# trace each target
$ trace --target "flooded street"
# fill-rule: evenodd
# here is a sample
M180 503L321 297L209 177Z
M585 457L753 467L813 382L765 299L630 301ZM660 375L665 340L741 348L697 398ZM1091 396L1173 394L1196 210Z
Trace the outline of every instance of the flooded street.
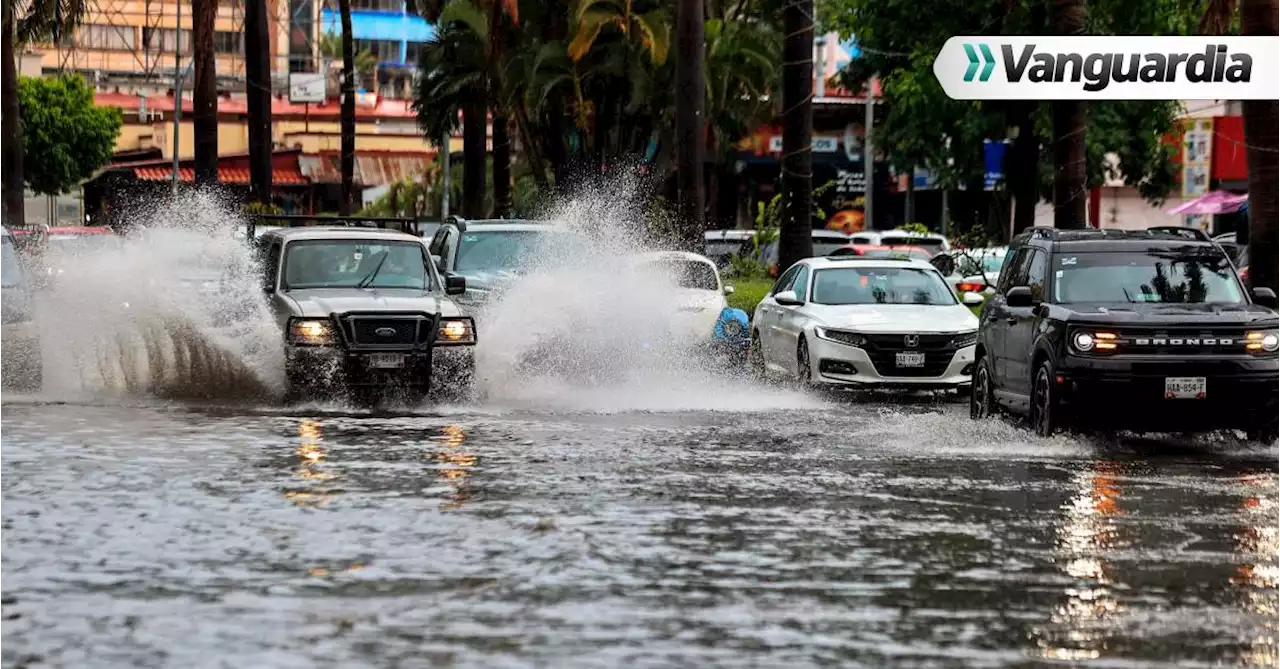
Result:
M1225 438L1163 441L1066 437L1040 441L1015 424L969 422L965 405L779 395L771 406L674 399L614 410L514 403L369 415L332 408L247 408L132 402L43 403L7 395L3 410L3 663L5 667L989 667L1081 662L1113 667L1277 666L1277 451Z

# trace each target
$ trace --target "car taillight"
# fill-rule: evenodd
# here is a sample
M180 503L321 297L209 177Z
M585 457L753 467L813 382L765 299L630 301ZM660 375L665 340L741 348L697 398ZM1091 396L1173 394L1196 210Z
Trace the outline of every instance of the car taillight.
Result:
M981 284L965 282L961 282L956 285L956 289L958 293L971 292L982 292L986 287L985 285Z

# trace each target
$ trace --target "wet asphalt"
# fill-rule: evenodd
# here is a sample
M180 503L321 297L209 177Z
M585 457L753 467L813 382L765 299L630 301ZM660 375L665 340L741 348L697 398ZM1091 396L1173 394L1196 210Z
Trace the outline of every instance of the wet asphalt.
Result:
M681 411L679 400L635 409L478 405L368 414L333 407L265 408L130 401L47 402L6 396L2 410L3 662L4 667L564 667L1142 667L1277 666L1278 449L1225 436L1152 438L1065 435L1042 441L1009 421L970 422L964 404L888 398L808 397Z

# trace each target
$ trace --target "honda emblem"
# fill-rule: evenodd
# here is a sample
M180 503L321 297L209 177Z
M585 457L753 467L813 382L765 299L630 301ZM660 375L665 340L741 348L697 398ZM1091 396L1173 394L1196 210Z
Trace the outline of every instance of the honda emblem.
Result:
M915 334L908 334L904 336L903 340L905 347L910 348L914 348L918 347L919 343L919 335Z

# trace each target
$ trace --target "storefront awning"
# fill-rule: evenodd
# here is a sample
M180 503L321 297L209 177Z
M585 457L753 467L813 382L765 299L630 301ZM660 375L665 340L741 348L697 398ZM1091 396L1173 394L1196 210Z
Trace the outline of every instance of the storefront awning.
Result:
M272 184L276 186L285 185L309 185L309 181L301 172L295 169L289 169L275 168L272 174ZM220 183L246 185L250 183L250 173L248 169L242 168L220 167L218 171L218 179ZM172 168L140 167L133 170L137 179L144 181L170 181L172 177ZM179 180L185 182L194 182L194 168L179 168Z

